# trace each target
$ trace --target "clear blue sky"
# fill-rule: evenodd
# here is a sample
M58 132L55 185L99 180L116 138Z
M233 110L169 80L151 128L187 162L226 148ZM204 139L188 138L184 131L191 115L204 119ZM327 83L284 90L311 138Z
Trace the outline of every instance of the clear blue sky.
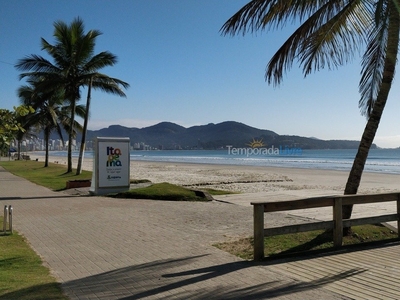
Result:
M358 103L359 98L358 87L360 69L360 58L356 57L350 65L331 71L325 70L312 74L304 79L296 63L285 77L282 85L275 88L264 81L265 65L290 32L289 28L274 32L263 32L232 37L221 35L219 31L224 22L248 1L241 0L58 0L15 0L0 2L0 107L10 109L19 102L15 91L25 82L17 80L19 73L13 66L19 59L31 54L46 55L40 48L41 36L52 44L53 22L59 20L69 23L78 16L84 19L86 30L97 29L104 33L97 40L96 53L106 50L118 55L118 65L102 70L108 75L128 82L131 86L127 91L127 99L98 92L93 93L89 129L97 129L114 124L141 128L165 121L174 122L185 127L231 120L241 122L258 128L272 130L279 134L299 135L324 139L360 139L365 125L365 118L359 114ZM382 147L400 147L400 90L395 80L375 142Z

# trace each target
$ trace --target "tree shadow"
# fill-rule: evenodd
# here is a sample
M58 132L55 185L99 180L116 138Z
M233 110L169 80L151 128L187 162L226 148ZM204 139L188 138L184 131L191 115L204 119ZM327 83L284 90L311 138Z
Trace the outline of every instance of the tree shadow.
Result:
M29 200L42 199L46 199L53 200L51 199L57 200L55 199L70 198L75 198L78 196L72 195L59 195L61 196L55 195L57 196L41 196L23 197L0 197L0 201L5 201L10 200L8 201L23 200Z
M273 254L269 256L271 257L290 254L296 254L300 252L309 251L309 252L319 246L328 242L332 242L333 240L333 231L329 230L327 230L318 235L314 238L304 243L300 244L299 245L283 251L278 254Z
M37 285L0 295L0 300L29 300L41 299L64 300L69 299L63 294L60 283L54 282L55 283L50 283L39 285Z
M4 268L12 266L15 262L22 261L23 259L23 258L19 256L20 257L15 257L3 259L0 260L0 268Z
M340 254L374 249L378 249L400 245L400 241L397 237L393 239L386 239L377 241L365 242L337 247L333 247L329 248L312 250L303 250L301 246L300 248L295 247L286 251L273 255L265 257L259 263L266 265L271 265L297 261ZM317 236L315 242L321 242L325 238L323 233L321 236ZM297 250L299 251L289 251L293 249ZM310 245L306 245L306 246L310 247Z
M154 298L175 299L267 299L283 296L289 297L296 293L310 291L335 281L360 274L366 270L354 268L315 280L308 282L293 281L276 277L271 273L266 272L269 276L261 279L264 283L248 284L251 279L244 282L235 279L248 275L253 277L252 270L244 271L252 267L258 275L260 264L247 261L238 261L203 267L194 267L204 264L206 255L200 255L171 259L159 260L152 262L126 267L63 283L62 287L67 296L75 299L122 299L126 300L141 299L148 297ZM16 293L11 293L0 297L0 299L15 299ZM18 291L19 295L32 292L32 288L25 290ZM46 286L36 286L38 292ZM239 272L233 277L228 277L234 272ZM20 297L19 299L29 299Z
M54 300L62 299L66 299L62 292L61 287L61 283L54 282L38 285L36 285L14 291L4 293L4 288L0 289L0 300L20 299L24 300L33 299L56 299ZM27 258L20 256L13 257L0 260L0 268L3 272L7 272L7 270L12 270L15 266L16 263L27 260L25 259ZM3 280L5 278L9 280L15 280L15 278L9 278L5 275L2 275Z

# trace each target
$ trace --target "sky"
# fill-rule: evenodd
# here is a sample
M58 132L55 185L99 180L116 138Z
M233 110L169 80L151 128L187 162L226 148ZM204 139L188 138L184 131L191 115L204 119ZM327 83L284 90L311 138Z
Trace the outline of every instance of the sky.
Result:
M96 29L103 33L97 38L95 52L110 51L118 57L118 62L115 66L104 68L101 72L129 83L125 98L96 91L92 95L88 128L94 130L117 124L128 127L142 128L166 121L175 123L185 127L230 121L237 121L257 128L271 130L279 134L295 135L325 139L343 139L360 140L367 119L359 113L358 102L360 96L358 90L361 67L358 55L347 65L334 70L321 70L304 78L299 64L295 61L291 70L287 72L281 85L275 87L265 82L264 74L268 61L290 34L294 27L288 27L274 31L252 33L229 36L222 35L220 29L225 21L250 0L130 0L15 0L0 2L0 108L11 109L20 103L15 91L26 82L19 80L19 72L14 67L18 60L32 54L48 57L41 49L41 37L53 44L53 22L61 20L68 24L78 17L83 19L86 31ZM400 87L395 79L375 140L379 147L391 148L400 146ZM85 96L81 101L85 104Z

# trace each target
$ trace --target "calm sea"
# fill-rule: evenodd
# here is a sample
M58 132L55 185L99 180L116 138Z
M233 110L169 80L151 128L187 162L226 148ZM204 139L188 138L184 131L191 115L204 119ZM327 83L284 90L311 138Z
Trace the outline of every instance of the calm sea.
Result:
M181 162L190 163L201 163L210 164L233 165L266 166L304 168L338 170L350 170L357 150L303 150L295 155L278 155L261 153L250 155L243 153L229 153L228 150L153 150L151 151L131 151L131 161ZM400 174L400 149L375 149L370 151L368 159L364 170L370 172ZM66 151L52 151L50 155L62 156L66 156ZM85 157L92 158L94 153L86 150ZM78 157L79 153L74 151L73 156ZM44 155L44 151L40 151L36 154Z

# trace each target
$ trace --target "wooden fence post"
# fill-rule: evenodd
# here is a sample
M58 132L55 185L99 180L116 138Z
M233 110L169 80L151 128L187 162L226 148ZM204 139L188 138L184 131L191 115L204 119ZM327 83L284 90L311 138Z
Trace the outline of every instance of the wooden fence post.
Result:
M397 224L398 238L400 238L400 193L398 193L397 196L397 202L396 200L397 206Z
M342 198L340 197L338 198L334 198L333 215L334 226L333 233L333 237L334 247L338 247L342 246L343 234L343 229L342 208Z
M253 214L254 222L254 260L262 260L264 257L264 204L253 204L254 206L254 216Z

